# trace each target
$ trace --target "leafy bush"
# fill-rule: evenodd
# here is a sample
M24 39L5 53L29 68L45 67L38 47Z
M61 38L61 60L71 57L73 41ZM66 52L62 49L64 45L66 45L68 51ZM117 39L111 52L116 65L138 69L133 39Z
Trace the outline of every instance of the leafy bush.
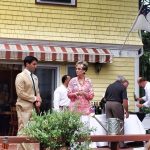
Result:
M141 112L144 112L146 114L150 114L150 108L148 107L143 107L142 109L141 107Z
M57 150L61 147L65 146L69 146L76 147L73 149L83 150L88 149L86 144L84 143L88 143L89 145L89 135L92 130L93 129L89 129L89 127L82 122L80 118L82 116L78 113L69 111L59 112L52 112L48 111L41 115L38 115L34 112L33 111L32 118L28 123L26 127L22 130L23 133L30 137L32 137L38 140L45 148L49 148L52 150ZM83 143L81 144L78 142L76 142L80 139L85 139L85 142L81 142Z

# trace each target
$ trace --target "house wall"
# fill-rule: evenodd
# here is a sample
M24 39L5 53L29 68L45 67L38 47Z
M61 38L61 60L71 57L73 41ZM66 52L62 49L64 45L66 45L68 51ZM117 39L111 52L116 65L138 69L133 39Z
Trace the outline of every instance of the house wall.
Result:
M58 6L50 5L41 5L35 4L35 0L0 0L0 37L5 38L33 39L61 41L86 42L99 43L123 44L123 43L130 29L134 19L137 14L138 8L138 0L115 1L117 0L77 0L77 7ZM137 45L141 44L137 32L135 33L131 33L128 40L127 39L127 44Z

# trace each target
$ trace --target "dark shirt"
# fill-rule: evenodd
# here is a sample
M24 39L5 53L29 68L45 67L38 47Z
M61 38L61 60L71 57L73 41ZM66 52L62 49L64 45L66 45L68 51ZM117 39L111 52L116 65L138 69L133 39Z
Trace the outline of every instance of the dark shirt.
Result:
M105 93L105 97L106 101L115 101L123 103L123 99L129 99L127 97L127 93L126 89L120 81L115 81L114 83L110 84L107 88Z

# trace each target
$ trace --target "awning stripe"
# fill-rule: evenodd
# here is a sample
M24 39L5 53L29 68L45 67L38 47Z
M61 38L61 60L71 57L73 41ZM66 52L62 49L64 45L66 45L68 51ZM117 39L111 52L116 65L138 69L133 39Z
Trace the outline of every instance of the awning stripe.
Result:
M54 47L52 46L51 45L49 51L51 55L51 58L48 60L56 61L56 51ZM51 54L51 52L52 52L52 53Z
M72 48L74 55L74 61L77 62L78 60L78 56L77 51L75 47Z
M29 49L29 55L34 56L34 51L32 47L32 45L27 45L26 49Z
M45 60L45 50L43 46L39 45L39 48L41 52L41 56L40 60L43 61Z
M86 48L82 48L82 49L85 54L86 55L83 55L85 60L88 60L89 62L89 57L90 51L89 54Z
M68 58L67 55L68 57L66 49L63 47L61 47L61 49L63 53L63 60L66 61L68 60Z
M22 57L23 53L22 55L22 49L21 45L17 44L16 43L16 47L18 51L18 55L17 58L19 58L21 60L23 56Z
M60 47L48 45L49 46L41 45L22 44L10 44L6 43L4 44L0 44L0 59L15 60L23 60L25 56L30 55L37 57L38 60L43 61L63 61L74 62L84 60L88 62L95 63L95 62L104 63L111 62L112 60L112 55L110 51L111 50L106 49L88 48L67 47Z
M100 61L99 60L99 54L98 56L99 53L97 49L95 48L93 48L93 50L95 53L96 54L97 54L95 57L96 62Z
M6 51L6 57L5 55L6 59L10 59L10 50L9 52L10 48L8 44L4 44L6 50L7 49L9 51Z
M106 61L109 61L110 59L110 55L106 55ZM107 54L109 54L109 51L107 49L103 49L103 51Z

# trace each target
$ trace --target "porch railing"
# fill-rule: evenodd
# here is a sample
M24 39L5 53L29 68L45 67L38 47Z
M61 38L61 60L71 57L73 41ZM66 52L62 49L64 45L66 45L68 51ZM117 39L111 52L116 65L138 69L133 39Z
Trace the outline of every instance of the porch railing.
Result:
M149 141L150 139L150 134L133 134L135 135L131 134L133 135L91 135L90 138L92 142L102 142L106 141L111 143L111 150L118 150L119 148L118 144L119 144L120 141ZM9 147L9 142L10 143L38 143L38 141L33 138L31 138L24 136L21 137L17 136L0 136L0 143L3 145L7 144L8 146L8 147L5 147L5 150L8 150ZM84 139L83 139L79 141L84 141Z

